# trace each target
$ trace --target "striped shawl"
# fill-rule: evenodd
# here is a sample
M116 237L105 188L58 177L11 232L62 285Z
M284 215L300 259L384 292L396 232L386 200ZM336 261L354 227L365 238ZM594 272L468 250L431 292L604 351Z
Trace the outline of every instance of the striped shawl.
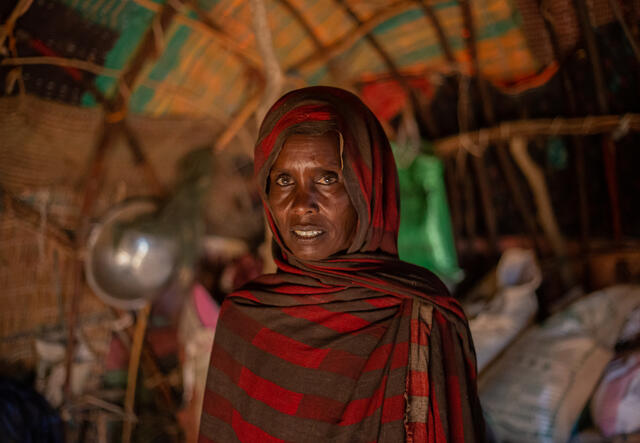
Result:
M424 269L398 260L396 242L399 223L397 175L390 146L376 118L355 95L335 88L313 87L287 93L269 111L262 126L255 153L256 175L265 207L266 216L274 236L273 253L279 272L262 276L229 296L223 304L212 353L200 431L200 442L427 442L470 442L483 440L484 425L476 391L475 355L464 313L436 276ZM323 133L330 129L341 133L344 184L358 215L358 226L350 250L321 261L302 261L290 254L280 238L267 203L267 176L286 138L293 133Z

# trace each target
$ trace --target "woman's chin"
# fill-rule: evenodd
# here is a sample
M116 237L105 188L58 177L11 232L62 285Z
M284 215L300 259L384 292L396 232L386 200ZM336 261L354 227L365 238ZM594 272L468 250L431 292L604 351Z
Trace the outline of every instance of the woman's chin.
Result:
M287 245L291 252L296 258L307 261L316 261L325 259L331 255L334 252L327 250L326 245L318 239L313 240L305 239L298 239L289 241Z

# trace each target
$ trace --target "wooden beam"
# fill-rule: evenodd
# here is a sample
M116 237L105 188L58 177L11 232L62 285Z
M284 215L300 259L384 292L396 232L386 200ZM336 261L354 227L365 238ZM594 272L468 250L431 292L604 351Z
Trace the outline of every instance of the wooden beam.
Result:
M573 0L581 32L586 45L586 49L592 70L598 108L600 114L608 114L610 109L604 73L594 31L589 18L589 11L585 0ZM622 237L621 217L618 199L619 193L616 172L616 149L615 144L610 137L603 139L602 149L604 168L607 186L611 207L611 215L614 240L620 241Z
M459 134L434 141L435 152L442 157L453 155L460 149L467 149L472 145L475 153L480 153L490 145L510 140L513 136L523 136L528 138L538 136L577 135L583 136L610 133L620 128L633 131L640 131L640 114L626 114L621 116L617 115L594 116L579 118L534 119L504 122L496 126Z
M420 99L404 77L400 72L397 66L392 58L373 34L368 31L363 35L366 40L380 57L393 77L399 84L405 92L415 112L423 125L429 129L433 136L437 136L438 130L433 120L429 114L420 103ZM356 23L357 29L363 27L363 22L345 0L335 0L353 20Z
M640 46L633 35L625 19L624 14L617 0L609 0L609 3L614 13L614 15L622 28L625 35L629 43L636 58L636 62L640 62ZM636 16L633 20L637 20Z
M176 10L169 1L161 9L152 20L152 24L144 34L138 47L124 69L117 86L116 94L111 98L110 103L112 110L116 112L121 110L128 100L122 93L123 88L131 90L139 76L149 59L158 56L156 52L156 32L166 33L173 20L177 13Z
M126 417L123 424L122 437L121 441L124 443L130 443L134 422L131 418L135 416L134 409L138 373L146 329L152 303L148 302L143 308L138 311L132 345L129 360L127 378L127 387L125 395L124 408Z
M13 214L22 222L29 224L35 230L39 230L44 226L44 233L49 239L53 241L66 252L75 253L75 251L72 237L54 220L47 219L46 225L42 223L42 214L37 209L21 200L0 185L0 195L4 195L4 203L6 210Z
M121 123L121 129L127 141L128 146L133 156L134 162L137 167L141 168L144 175L148 182L152 187L155 194L159 196L164 195L166 191L164 188L146 154L139 139L127 122L123 121Z
M254 38L263 63L263 74L265 81L261 100L256 110L256 118L258 126L262 121L263 117L271 106L278 98L281 94L284 81L284 75L276 55L267 14L265 0L249 0L252 19L252 26L254 33Z
M109 77L118 78L123 71L116 69L107 68L84 60L50 56L33 56L31 57L11 57L5 58L0 61L0 65L9 66L38 65L51 65L66 68L72 68L81 70L92 73L96 75L103 75Z
M26 13L31 6L34 0L18 0L18 1L6 20L0 27L0 47L4 47L4 42L6 38L11 36L16 22L20 17Z
M251 115L255 112L259 105L263 95L260 87L258 87L254 93L235 114L224 131L218 138L214 146L214 152L219 152L226 148L233 138L242 128Z
M259 54L238 44L238 42L228 35L224 29L216 23L213 20L209 15L198 6L196 2L189 0L189 6L197 15L199 19L194 19L181 13L177 14L174 21L191 29L199 31L209 35L214 38L216 42L242 60L245 64L258 71L261 69L261 60ZM132 0L133 2L146 9L156 12L160 12L162 8L161 4L156 3L151 0Z
M472 66L472 75L476 75L480 97L483 107L485 119L489 121L494 121L495 119L493 108L485 79L480 71L476 45L475 29L469 0L460 0L459 3L462 11L464 27L466 31L465 36L465 42L470 55ZM472 156L472 162L477 176L484 218L491 247L494 253L498 253L497 238L498 232L496 215L489 188L489 181L482 157Z
M578 19L579 27L585 42L587 54L591 65L596 95L596 101L600 114L607 114L609 107L606 86L600 58L600 54L598 49L594 31L591 25L588 8L585 0L573 0L574 6Z
M316 52L320 54L324 57L328 57L328 52L327 48L320 38L311 24L300 10L289 0L278 0L288 12L292 15L294 19L304 30L307 35L311 40L316 48ZM327 66L329 73L334 79L337 82L347 87L351 87L351 83L347 81L344 74L336 65L333 58L327 58Z
M260 55L249 49L241 46L232 36L230 36L224 28L214 21L208 13L199 6L197 0L188 0L189 7L197 14L199 23L188 17L180 14L177 18L177 22L208 33L223 47L234 55L243 64L249 69L261 75L263 65Z
M326 45L325 50L321 51L317 50L285 68L285 72L297 71L313 63L324 63L342 53L351 47L361 38L380 24L406 10L413 0L401 0L386 7L367 19L362 21L361 25L350 31L333 42Z
M147 30L142 38L141 42L119 78L115 93L110 99L104 101L105 115L102 132L93 150L93 157L90 161L84 187L81 210L75 239L77 252L84 249L90 226L90 220L105 172L105 158L117 132L117 124L123 120L126 114L127 99L121 91L125 88L130 90L142 71L149 58L157 55L155 51L156 38L153 23ZM68 317L68 340L65 358L65 366L66 372L64 388L65 396L69 399L76 339L76 326L80 299L84 291L85 284L83 276L84 263L79 253L74 268L74 287L71 297L71 305ZM156 30L165 33L177 11L169 4L165 4L154 19Z
M296 7L288 0L279 0L279 2L293 17L296 22L303 28L305 32L312 41L318 52L322 52L326 50L325 46L318 36L310 22L306 19L302 12Z
M435 12L429 4L427 0L417 0L418 4L421 6L425 16L426 17L436 33L437 38L446 60L452 65L456 65L456 60L443 28L439 21Z
M550 193L542 170L529 155L527 147L527 140L521 136L516 136L511 139L509 146L511 152L515 160L529 184L533 194L537 209L537 217L544 231L555 254L561 261L561 274L566 286L570 288L573 284L573 277L569 267L564 263L567 258L567 250L566 243L560 229L553 210Z
M578 209L580 226L581 248L581 254L584 258L582 263L583 267L582 273L583 277L583 282L587 290L591 287L587 270L588 264L586 258L588 253L590 232L589 207L587 188L586 170L584 154L584 145L582 137L572 135L571 140L572 149L575 160L575 170L578 193ZM570 117L578 117L578 112L575 95L575 89L573 81L568 70L564 68L564 55L561 50L552 20L548 12L543 9L544 5L544 0L538 0L539 10L547 31L555 60L557 60L561 67L560 72L565 106Z
M104 122L102 132L94 149L93 157L90 161L85 182L79 220L75 233L75 247L77 254L73 269L73 287L71 295L69 314L67 320L68 333L65 363L66 370L64 388L65 397L69 401L71 393L71 383L76 340L76 329L80 300L85 288L85 284L83 276L84 261L80 252L84 250L90 227L90 219L105 172L105 155L113 140L114 132L109 124Z

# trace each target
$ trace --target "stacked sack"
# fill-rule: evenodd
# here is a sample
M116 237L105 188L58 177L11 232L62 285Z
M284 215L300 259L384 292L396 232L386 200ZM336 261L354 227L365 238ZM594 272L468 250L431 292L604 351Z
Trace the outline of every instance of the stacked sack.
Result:
M480 397L488 424L499 442L533 442L548 443L568 441L577 420L592 395L614 354L614 348L627 319L634 308L640 305L640 286L620 285L592 293L552 316L543 323L528 330L507 349L504 354L481 377L479 385ZM599 425L604 436L610 436L622 432L633 432L638 430L640 374L637 355L613 367L609 376L605 375L593 402L594 422Z

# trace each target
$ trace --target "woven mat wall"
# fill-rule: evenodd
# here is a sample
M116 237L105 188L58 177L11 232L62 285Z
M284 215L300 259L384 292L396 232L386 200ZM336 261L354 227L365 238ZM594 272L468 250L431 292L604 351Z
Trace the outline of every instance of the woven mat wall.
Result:
M0 358L12 361L18 360L32 363L34 359L33 340L47 332L63 329L73 288L72 274L73 252L53 241L46 234L46 223L54 223L66 230L74 231L78 223L82 188L89 159L100 130L102 115L98 109L83 109L26 96L0 99L0 186L33 209L36 214L35 220L27 221L16 214L7 198L0 200L0 350ZM138 117L130 120L161 181L170 187L174 177L174 164L186 151L211 144L221 129L207 120L171 118L153 119ZM150 189L143 176L133 165L131 156L123 140L116 140L107 157L107 175L99 195L93 218L98 217L112 205L128 197L151 194ZM86 287L80 303L80 322L98 342L104 339L105 320L108 316L108 308Z

